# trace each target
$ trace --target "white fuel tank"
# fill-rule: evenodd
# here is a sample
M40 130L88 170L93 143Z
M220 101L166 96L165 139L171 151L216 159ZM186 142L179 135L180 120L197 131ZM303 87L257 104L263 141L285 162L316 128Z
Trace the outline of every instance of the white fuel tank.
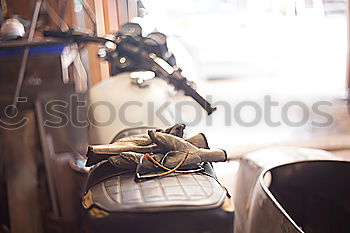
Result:
M89 132L90 144L99 144L110 143L117 133L127 129L140 127L161 128L168 127L174 123L174 114L171 109L172 102L168 92L168 86L166 82L157 78L147 80L147 85L139 85L135 80L130 78L130 73L121 73L97 84L89 90L88 98Z

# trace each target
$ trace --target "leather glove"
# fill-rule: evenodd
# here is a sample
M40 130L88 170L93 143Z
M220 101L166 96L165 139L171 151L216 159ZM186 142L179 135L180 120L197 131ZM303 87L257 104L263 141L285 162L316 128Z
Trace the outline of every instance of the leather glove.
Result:
M135 152L145 152L143 153L149 152L147 153L156 152L160 148L152 142L148 135L133 135L135 136L131 136L120 139L113 143L112 144L96 145L89 146L89 147L93 153L98 154L118 154L118 153L130 151Z
M220 149L212 150L199 148L187 141L181 138L172 135L154 131L149 130L148 133L153 142L159 146L162 150L167 152L172 151L185 152L189 151L189 156L194 155L199 156L202 162L218 162L227 160L227 156L225 151Z
M134 152L123 152L117 155L108 157L108 161L114 166L123 169L129 169L131 170L136 169L137 165L139 164L140 160L144 155L145 154Z
M149 137L150 136L146 135L135 135L119 139L115 142L110 144L100 145L96 145L90 146L92 152L96 154L116 154L129 151L133 152L146 153L150 153L159 152L161 149L155 144L153 142ZM162 132L180 137L182 137L185 126L184 124L177 124L165 130L159 130L157 131Z
M112 156L105 155L107 156L105 157L102 155L97 155L104 159L108 159L111 164L117 167L124 169L134 169L139 163L144 154L136 152L121 152L116 155ZM202 148L208 148L207 141L204 134L197 134L185 140L196 146ZM183 154L178 156L174 154L176 152L172 152L167 156L167 160L166 166L172 167L176 166L183 156ZM194 155L189 155L189 156L184 163L183 166L185 166L190 163L192 164L201 162L199 157L194 160ZM164 155L162 154L156 154L151 156L156 159L159 163ZM155 168L151 162L144 161L145 166L149 168ZM149 141L153 141L149 138L148 136ZM173 158L175 155L176 159Z
M184 130L186 126L185 124L176 124L173 126L168 128L163 131L164 130L155 130L158 132L163 132L169 134L171 134L175 136L183 138Z
M91 166L99 162L107 159L111 156L125 152L148 153L158 152L161 148L152 142L148 135L135 135L124 138L120 139L115 142L111 144L101 145L97 145L89 146L87 154L88 158L86 164L87 167Z
M195 146L199 148L209 149L208 143L206 138L204 134L203 133L199 133L191 137L186 139L187 142L189 142Z

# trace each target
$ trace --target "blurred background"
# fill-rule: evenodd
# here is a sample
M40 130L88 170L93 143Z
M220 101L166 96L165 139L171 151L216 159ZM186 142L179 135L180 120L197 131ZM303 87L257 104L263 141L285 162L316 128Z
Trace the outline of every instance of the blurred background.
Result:
M329 132L329 128L334 128L334 123L317 129L310 124L314 116L310 110L310 118L305 125L297 127L288 125L284 121L279 127L270 127L263 118L255 127L245 127L235 122L224 124L228 111L234 114L234 106L243 101L253 101L263 108L265 103L264 98L269 95L273 101L277 101L279 105L271 109L271 120L281 121L282 106L291 101L301 101L310 107L318 101L331 101L333 106L323 106L323 111L343 114L346 106L337 102L347 98L347 27L347 1L278 0L264 1L225 0L187 1L168 1L144 0L139 5L142 9L142 17L133 18L132 21L141 23L146 34L155 28L170 36L169 46L177 57L178 63L188 78L196 80L200 89L205 93L211 95L214 101L226 101L233 107L227 111L222 105L212 117L212 128L204 122L202 128L207 128L209 137L213 134L213 140L223 147L238 148L261 144L290 144L295 140L303 144L308 144L305 140L314 139L315 134ZM256 112L250 107L241 108L240 115L245 122L254 121ZM303 117L304 112L298 107L293 106L287 113L288 117L297 122ZM189 122L195 118L189 117Z
M215 165L220 181L234 194L235 178L239 165L237 160L249 152L264 148L285 146L324 149L349 160L350 138L350 120L348 108L349 68L349 3L345 0L62 0L42 0L32 42L28 38L34 10L40 0L0 0L0 21L2 25L7 18L15 18L23 25L25 32L16 40L7 41L2 31L0 45L0 119L15 120L15 116L9 118L4 109L12 102L17 85L21 84L21 96L28 98L26 103L18 103L19 112L30 119L31 125L19 132L0 129L0 187L0 227L0 232L7 232L10 220L16 223L16 232L22 232L27 225L32 227L30 232L35 232L41 221L48 222L44 227L58 228L57 232L65 232L60 225L63 221L72 233L78 227L76 211L80 206L82 181L88 174L71 168L71 160L84 157L89 140L88 126L78 128L70 125L57 129L44 126L43 121L56 119L45 111L45 104L54 99L68 101L72 94L86 101L88 91L99 85L107 88L113 77L109 64L97 57L101 46L94 44L80 45L44 38L43 33L45 29L66 31L70 28L100 36L115 35L126 22L140 23L144 37L154 31L163 32L167 37L168 46L175 56L178 65L189 80L194 81L198 91L218 108L210 117L197 104L178 107L175 103L194 102L191 98L165 88L164 92L174 101L175 111L182 112L175 123L186 123L188 136L200 132L205 133L211 147L226 149L230 162ZM31 46L28 57L22 83L18 82L23 52ZM98 95L108 98L110 93L116 93L126 98L130 96L121 90L101 89ZM43 220L39 217L40 213L27 208L21 213L25 202L34 210L42 210ZM77 113L78 118L88 117L84 109ZM10 208L13 212L11 217L7 212ZM18 141L23 142L22 148L18 146ZM27 154L27 157L11 156ZM66 108L68 115L73 110ZM138 93L134 98L142 99ZM22 218L28 221L22 224ZM23 191L23 184L28 184Z

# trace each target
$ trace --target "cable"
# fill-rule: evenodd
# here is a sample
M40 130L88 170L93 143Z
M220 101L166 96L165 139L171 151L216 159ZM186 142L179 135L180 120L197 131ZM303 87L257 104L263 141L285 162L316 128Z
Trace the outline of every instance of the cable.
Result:
M187 158L189 154L189 152L188 150L180 162L172 169L170 169L160 164L152 157L147 153L146 152L145 159L149 159L150 160L154 163L161 165L162 168L168 171L165 172L160 174L156 174L159 176L162 176L167 175L174 172L184 163Z

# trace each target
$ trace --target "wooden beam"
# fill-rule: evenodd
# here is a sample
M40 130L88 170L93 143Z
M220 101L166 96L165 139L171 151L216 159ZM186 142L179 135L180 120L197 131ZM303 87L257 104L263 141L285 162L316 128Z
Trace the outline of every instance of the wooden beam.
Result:
M110 23L109 6L109 1L103 1L102 3L103 11L104 27L105 34L109 34L110 32Z
M128 12L127 0L116 0L117 9L118 13L118 23L120 29L120 26L128 22L129 21Z
M14 15L18 15L25 18L25 19L30 20L32 19L35 4L35 0L12 0L8 1L8 0L6 2L8 8L8 12L10 16Z
M109 73L109 68L108 63L100 60L97 56L99 45L90 43L92 44L87 44L87 48L89 56L89 76L90 74L92 84L95 84L101 81L101 80L109 78L110 74ZM93 10L96 16L96 20L97 34L99 36L104 36L106 32L105 28L105 24L103 4L104 0L87 0L87 2ZM85 19L86 23L86 27L92 31L93 26L89 18L86 15Z
M127 1L128 5L127 9L128 11L128 21L130 22L133 18L138 16L137 7L137 0L129 0Z
M109 0L109 2L108 7L109 5L108 12L109 16L110 30L111 33L115 33L119 30L118 19L118 15L117 4L115 0Z
M106 32L105 28L106 22L108 22L107 24L109 27L109 22L108 15L107 13L107 18L105 18L104 9L104 3L108 2L107 1L99 0L94 0L95 6L96 21L97 31L97 35L100 36L105 36ZM100 80L108 79L110 75L108 62L104 61L99 61L100 71Z
M74 10L74 1L70 0L67 0L66 3L65 9L64 20L66 23L68 25L73 28L76 26L76 14Z

